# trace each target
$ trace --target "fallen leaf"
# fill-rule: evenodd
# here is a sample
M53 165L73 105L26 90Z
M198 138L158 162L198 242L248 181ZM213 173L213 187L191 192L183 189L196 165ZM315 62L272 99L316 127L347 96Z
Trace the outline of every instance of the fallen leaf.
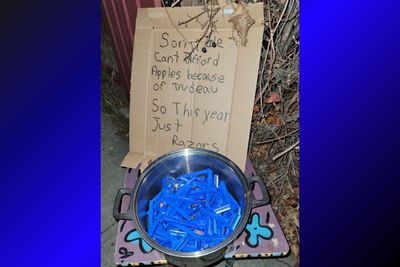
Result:
M258 105L254 105L253 109L253 113L258 113L260 111L260 107Z
M275 118L270 116L268 116L266 120L266 123L270 125L271 124L275 124Z
M276 93L273 92L266 100L266 103L273 103L280 102L281 100L280 96Z
M247 35L249 30L255 22L255 20L251 17L250 17L249 13L246 9L247 4L240 2L238 7L236 8L235 13L231 15L230 19L228 21L233 24L233 32L236 32L237 37L233 36L232 36L235 41L239 39L240 39L240 44L244 47L246 46L247 42Z
M281 120L278 116L276 119L275 117L275 125L276 127L280 127L281 125Z

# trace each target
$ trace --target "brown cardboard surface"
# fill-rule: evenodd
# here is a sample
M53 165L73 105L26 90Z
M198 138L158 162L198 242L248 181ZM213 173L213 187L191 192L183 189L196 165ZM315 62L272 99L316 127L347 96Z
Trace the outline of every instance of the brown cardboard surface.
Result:
M249 15L257 22L249 29L247 46L243 47L232 40L232 24L220 13L216 15L218 32L212 34L212 39L218 47L207 47L207 52L203 54L204 39L198 50L193 52L191 62L184 61L187 52L191 51L195 40L204 32L201 24L195 21L184 26L178 26L179 33L174 25L198 14L202 11L202 7L160 8L146 8L138 10L136 25L131 82L130 135L129 153L122 162L123 167L135 167L141 163L143 168L152 160L170 151L186 147L195 147L213 150L225 155L231 159L244 170L246 161L248 142L255 90L256 86L263 31L263 3L248 4ZM199 22L204 23L208 16L201 16Z

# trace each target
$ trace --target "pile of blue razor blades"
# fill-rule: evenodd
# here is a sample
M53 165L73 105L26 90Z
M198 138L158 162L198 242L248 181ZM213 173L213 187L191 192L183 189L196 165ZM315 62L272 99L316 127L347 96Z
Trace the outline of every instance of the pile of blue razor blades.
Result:
M241 209L234 197L230 194L224 181L219 179L219 175L213 173L212 169L209 168L202 170L181 175L177 177L167 176L162 179L162 190L152 199L149 202L147 213L148 219L147 232L156 242L165 247L175 251L190 252L207 249L215 246L226 239L236 228L241 218Z

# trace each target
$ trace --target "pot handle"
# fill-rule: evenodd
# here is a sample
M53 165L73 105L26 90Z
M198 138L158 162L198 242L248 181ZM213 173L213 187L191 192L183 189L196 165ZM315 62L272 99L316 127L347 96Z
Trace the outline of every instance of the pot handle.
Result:
M128 188L120 188L117 193L114 204L113 209L113 216L116 221L123 220L132 220L131 210L131 206L129 203L128 209L125 213L121 213L120 208L121 210L122 199L124 195L131 195L132 191L132 189Z
M251 189L250 194L250 202L251 208L255 208L261 206L266 205L270 203L270 200L268 192L266 186L262 180L259 176L249 176L251 177L247 177L247 181L250 188L253 183L258 183L260 187L262 194L262 198L258 200L254 195L253 191Z

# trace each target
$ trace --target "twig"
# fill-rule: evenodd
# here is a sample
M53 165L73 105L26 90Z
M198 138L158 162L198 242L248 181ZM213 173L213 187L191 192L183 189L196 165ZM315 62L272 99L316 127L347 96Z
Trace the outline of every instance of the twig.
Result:
M264 125L267 126L276 137L279 142L284 146L286 146L286 145L279 137L271 127L267 124Z
M280 153L276 155L272 158L273 160L274 161L280 157L284 155L288 152L292 150L294 148L299 144L299 140L285 150Z
M286 11L288 4L290 1L291 0L286 0L284 8L279 19L277 24L276 25L273 30L274 34L276 31L276 30L278 27Z
M295 129L295 130L282 136L278 136L277 138L267 140L259 142L255 142L253 143L257 145L273 142L279 140L281 140L286 137L291 135L299 131L299 129Z
M217 13L218 13L220 9L219 7L215 9L211 9L211 14L208 21L207 26L202 35L197 41L196 39L196 46L185 56L184 61L189 60L194 51L198 49L200 42L206 37L209 30L211 29L211 31L209 35L209 38L211 38L212 30L213 20Z
M183 22L179 22L178 25L178 26L185 25L194 20L195 19L199 18L201 16L206 13L208 9L205 10L197 15L193 17L192 17L189 19Z
M285 174L281 174L275 178L271 183L267 184L267 186L269 186L273 185L277 183L283 179L285 178Z
M171 6L172 8L176 6L176 5L182 1L183 0L176 0Z
M270 40L272 49L275 50L274 40L274 36L277 28L278 28L285 13L289 2L290 2L290 0L286 0L286 2L284 8L278 21L274 28L271 31L271 26L273 25L269 25L270 29ZM272 59L270 63L270 67L268 73L269 77L267 77L267 82L263 88L262 91L260 87L261 92L257 97L255 101L256 104L262 97L261 97L267 89L271 78L272 71L273 65L275 61L275 51L273 51L272 55L273 55ZM266 58L268 57L268 54L266 54ZM270 14L269 16L269 21L270 19ZM270 10L270 5L269 8L268 10ZM268 23L271 24L271 22ZM266 59L265 60L266 63Z
M255 101L256 104L260 99L260 106L261 114L264 115L263 108L263 93L261 89L261 83L263 79L262 79L264 72L266 64L268 58L269 52L271 45L271 35L270 35L265 54L265 56L261 71L261 74L259 88L259 94ZM272 31L272 22L271 18L270 5L268 0L268 26L270 30L270 34ZM267 85L269 82L269 80L267 80Z
M169 20L178 33L179 33L184 40L188 40L186 38L178 28L174 22L173 21L168 11L168 10L165 5L163 1L161 1L162 4L167 15L169 19Z
M279 221L283 222L283 229L290 243L298 246L298 234L291 219L289 225L285 211L292 210L293 201L298 201L298 191L299 159L297 151L299 141L299 97L299 69L298 65L299 55L299 0L264 0L265 27L263 48L258 76L257 90L253 103L258 106L254 111L253 115L249 154L257 170L264 179L271 193L272 207L276 213ZM282 100L278 103L269 104L264 102L272 92L277 92ZM273 133L266 124L270 123L269 118L273 120L280 119L282 123L277 128L269 127L274 129ZM298 217L298 208L293 213Z

